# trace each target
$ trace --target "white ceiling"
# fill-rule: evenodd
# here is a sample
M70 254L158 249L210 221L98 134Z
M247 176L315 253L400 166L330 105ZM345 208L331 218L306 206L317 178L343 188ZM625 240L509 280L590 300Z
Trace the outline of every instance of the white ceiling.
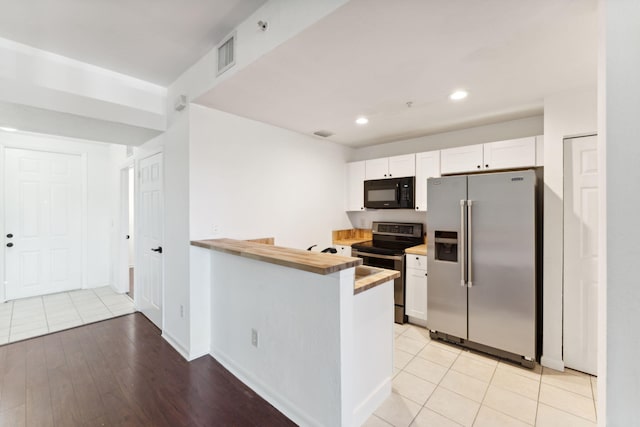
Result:
M0 0L0 37L65 56L164 86L171 83L190 66L211 49L225 36L267 0L47 0Z
M306 134L325 129L335 134L326 139L351 146L364 146L543 113L543 97L574 87L596 84L597 40L597 0L353 0L234 74L194 102ZM0 0L0 37L5 38L165 86L169 84L267 0ZM451 102L447 95L456 88L465 88L471 93L465 101ZM371 122L363 127L353 123L358 115L367 115Z
M336 135L326 139L352 146L368 145L542 113L544 97L570 88L596 84L597 52L597 0L398 0L352 0L344 6L232 76L198 99L198 103L307 134L326 129ZM456 88L466 88L470 94L467 100L452 103L448 98L449 93ZM353 121L361 114L369 116L370 124L358 127Z

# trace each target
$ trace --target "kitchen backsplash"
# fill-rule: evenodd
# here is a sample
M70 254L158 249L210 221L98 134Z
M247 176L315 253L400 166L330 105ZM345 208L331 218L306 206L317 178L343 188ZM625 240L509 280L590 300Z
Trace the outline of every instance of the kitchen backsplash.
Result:
M357 228L371 229L373 221L411 222L423 224L426 232L426 213L407 209L377 209L379 210L374 210L347 212L348 217L354 229Z

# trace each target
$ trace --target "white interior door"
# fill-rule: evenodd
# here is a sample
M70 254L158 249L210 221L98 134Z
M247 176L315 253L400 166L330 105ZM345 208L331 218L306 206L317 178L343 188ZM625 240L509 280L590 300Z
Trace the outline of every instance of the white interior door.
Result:
M6 299L15 299L81 288L82 272L82 184L81 156L75 155L8 148L5 151L5 241Z
M163 262L162 253L163 227L163 167L162 154L158 153L140 161L139 174L140 179L139 192L139 214L137 223L139 232L138 246L140 255L138 264L140 272L137 276L140 286L136 286L136 300L141 311L157 326L162 329Z
M597 140L595 136L567 139L564 143L564 309L563 356L566 367L597 375L597 321L598 269L598 165Z

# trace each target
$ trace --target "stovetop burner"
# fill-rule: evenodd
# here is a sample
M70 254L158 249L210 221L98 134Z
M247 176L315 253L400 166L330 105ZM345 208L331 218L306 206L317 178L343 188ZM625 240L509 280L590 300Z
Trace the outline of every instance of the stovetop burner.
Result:
M402 223L374 222L372 230L373 240L352 245L353 248L358 251L388 255L402 255L407 248L418 245L423 243L423 225L419 223Z

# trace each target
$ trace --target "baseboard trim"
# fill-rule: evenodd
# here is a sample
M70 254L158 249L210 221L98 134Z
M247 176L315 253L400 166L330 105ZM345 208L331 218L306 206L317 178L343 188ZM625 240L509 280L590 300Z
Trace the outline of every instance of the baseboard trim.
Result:
M391 395L392 387L392 378L390 377L385 380L354 409L353 414L353 425L358 426L363 425L365 422L384 401Z
M212 349L210 356L217 360L221 364L237 378L291 420L298 425L313 426L321 426L321 423L301 411L286 398L275 391L265 384L258 380L235 363L223 353Z
M189 352L176 340L163 330L162 333L161 337L173 347L185 360L190 361L189 356Z
M543 367L545 367L559 371L563 372L565 369L564 361L547 357L543 355L541 358L540 363Z

